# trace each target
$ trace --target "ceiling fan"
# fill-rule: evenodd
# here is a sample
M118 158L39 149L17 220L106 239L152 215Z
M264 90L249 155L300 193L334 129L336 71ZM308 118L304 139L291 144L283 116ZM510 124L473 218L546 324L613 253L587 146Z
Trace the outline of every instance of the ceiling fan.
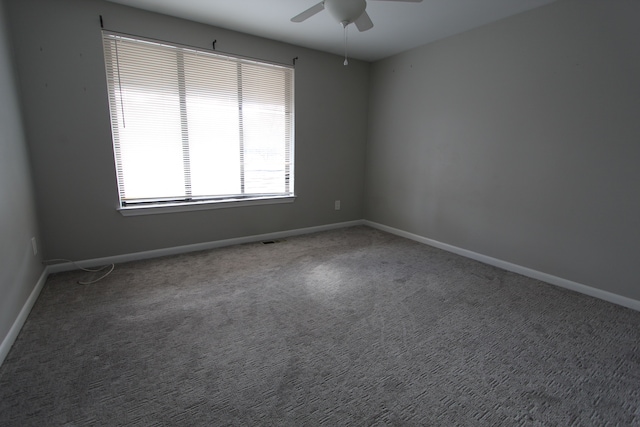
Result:
M353 23L361 33L370 29L375 26L366 11L367 4L367 0L324 0L290 19L293 22L302 22L322 11L326 8L333 18L343 25L344 31L344 37L345 55L344 66L348 65L347 52L347 26ZM422 0L375 0L380 1L409 2L416 3L422 2Z
M326 8L333 17L346 28L349 24L354 23L360 32L367 31L373 27L373 23L366 11L367 4L366 0L324 0L292 18L291 22L302 22L322 11ZM409 2L416 3L423 1L421 0L374 0L377 1Z

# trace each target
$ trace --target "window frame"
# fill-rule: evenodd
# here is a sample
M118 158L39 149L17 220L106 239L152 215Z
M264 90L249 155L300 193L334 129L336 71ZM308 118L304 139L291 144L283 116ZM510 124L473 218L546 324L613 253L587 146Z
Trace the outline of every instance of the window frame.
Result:
M288 65L207 50L190 46L109 31L102 31L110 120L118 196L117 210L124 216L130 216L246 206L291 203L296 200L295 189L295 68ZM117 44L120 39L142 43L148 43L175 50L179 59L185 52L208 55L217 59L234 62L240 70L241 64L256 64L260 66L276 67L288 70L283 72L284 80L282 88L285 98L284 143L284 162L280 170L283 175L285 192L279 193L256 193L244 194L244 158L247 152L243 146L243 99L238 100L239 117L238 128L241 149L240 160L241 170L238 175L232 175L232 179L240 179L242 193L226 195L192 196L190 192L189 172L190 164L186 163L183 172L185 179L185 195L178 197L162 197L143 199L139 198L131 202L123 199L124 186L118 148L120 142L117 129L118 123L118 104L116 90L122 95L122 88L120 80L120 66L118 60ZM176 63L179 75L178 80L181 116L185 108L184 79L185 71L184 62L177 59ZM237 81L239 97L242 96L242 78L239 72ZM115 42L116 49L108 48L107 43Z

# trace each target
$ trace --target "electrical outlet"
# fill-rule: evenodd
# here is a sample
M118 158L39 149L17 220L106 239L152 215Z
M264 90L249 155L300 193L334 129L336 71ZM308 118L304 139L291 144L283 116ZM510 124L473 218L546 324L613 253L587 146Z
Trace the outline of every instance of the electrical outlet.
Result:
M335 200L334 207L335 210L340 210L341 208L341 204L340 200Z
M37 238L33 237L31 239L31 243L34 257L36 254L37 256L38 251L36 239Z

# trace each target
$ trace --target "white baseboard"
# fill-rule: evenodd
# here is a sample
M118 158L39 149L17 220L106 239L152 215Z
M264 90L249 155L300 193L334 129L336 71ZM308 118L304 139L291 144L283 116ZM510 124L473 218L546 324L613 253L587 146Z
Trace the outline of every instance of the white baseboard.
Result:
M280 239L288 237L360 225L365 225L472 259L561 287L594 297L635 310L640 312L640 301L538 271L431 239L381 224L366 220L352 221L243 237L168 248L94 259L79 261L78 264L84 267L93 267L113 263L119 263L217 248L234 245L269 240ZM2 364L25 322L43 287L49 274L77 269L73 263L63 263L46 267L7 335L0 345L0 365Z
M387 232L444 250L453 253L510 271L551 284L597 298L638 311L640 311L640 301L572 281L498 259L451 245L381 224L366 220L362 224Z
M23 326L45 283L49 274L48 268L45 268L31 293L14 322L11 328L0 345L0 366L3 363L18 335Z
M293 236L306 234L360 225L364 223L361 219L356 221L343 222L311 227L276 232L242 237L174 247L133 253L101 258L76 261L75 265L72 263L62 263L49 266L49 273L54 273L66 271L76 270L78 265L82 267L89 268L114 263L114 264L186 253L211 249L240 244L270 240L281 239Z
M229 239L168 248L94 259L84 260L73 263L68 262L47 266L43 271L38 281L6 336L0 345L0 366L3 363L25 322L45 283L49 274L78 269L77 265L88 268L113 263L119 263L185 253L247 243L270 240L281 239L293 236L355 226L364 224L362 220L352 221L270 233Z

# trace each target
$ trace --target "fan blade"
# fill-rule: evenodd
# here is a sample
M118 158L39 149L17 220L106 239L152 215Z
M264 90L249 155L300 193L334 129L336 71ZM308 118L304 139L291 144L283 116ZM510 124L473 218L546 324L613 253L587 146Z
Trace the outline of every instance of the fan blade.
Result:
M363 32L368 30L372 28L374 25L366 11L364 11L354 22L354 23L360 32Z
M292 18L291 19L292 22L302 22L316 14L324 10L324 0L301 13Z

